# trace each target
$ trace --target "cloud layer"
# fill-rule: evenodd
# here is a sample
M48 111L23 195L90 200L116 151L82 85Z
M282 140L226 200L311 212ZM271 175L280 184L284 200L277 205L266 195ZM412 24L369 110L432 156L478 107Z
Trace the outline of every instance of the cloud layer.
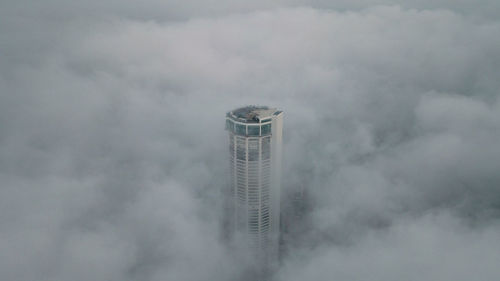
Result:
M151 1L138 8L131 1L120 5L112 1L72 5L52 1L43 6L25 1L14 4L2 3L1 46L5 55L0 58L0 274L2 280L238 280L247 261L222 245L220 229L222 188L227 182L228 154L223 118L226 111L244 104L268 104L285 110L284 192L305 184L313 204L301 242L292 245L276 276L276 280L491 280L500 274L497 265L499 260L500 154L500 104L498 99L500 54L500 23L490 11L499 6L491 0L469 11L470 3L445 1L413 3L388 2L376 7L371 1L339 2L335 6L319 1L313 3L285 1L244 3L228 1L204 7L191 0L182 5Z

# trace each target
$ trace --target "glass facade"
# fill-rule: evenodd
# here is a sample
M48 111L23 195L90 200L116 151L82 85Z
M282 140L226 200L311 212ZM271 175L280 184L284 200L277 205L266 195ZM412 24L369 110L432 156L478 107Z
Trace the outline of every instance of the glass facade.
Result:
M236 124L235 125L235 133L239 135L246 135L246 125Z
M231 120L227 119L226 120L226 130L233 131L234 131L234 124Z
M271 133L271 123L266 124L262 125L261 130L261 135L267 135Z
M250 249L267 251L272 247L271 228L271 161L271 135L265 136L243 136L230 132L230 136L231 174L232 190L230 194L234 200L234 220L235 230L241 231L248 234ZM253 126L254 128L260 129L261 126ZM249 125L246 130L251 130Z
M255 124L249 125L236 123L229 119L226 119L226 130L230 131L238 135L247 136L263 136L270 135L271 133L271 123L264 124L258 125L253 125Z
M260 134L260 126L249 125L247 128L248 132L247 130L247 135L250 136L259 136Z

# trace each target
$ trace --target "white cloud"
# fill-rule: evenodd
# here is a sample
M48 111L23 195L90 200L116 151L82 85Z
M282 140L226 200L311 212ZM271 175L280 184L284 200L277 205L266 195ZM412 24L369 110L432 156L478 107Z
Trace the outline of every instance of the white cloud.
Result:
M226 111L243 104L269 104L285 110L285 189L305 182L315 203L305 247L292 248L279 277L315 280L363 280L372 277L377 280L470 280L480 269L486 278L499 274L491 261L498 258L494 233L498 224L498 192L500 155L493 149L499 141L498 93L499 23L495 18L476 19L483 12L457 13L466 3L449 6L446 1L416 7L447 8L415 10L411 4L372 7L370 0L327 9L327 3L316 2L310 7L292 7L303 2L284 2L216 5L204 13L196 1L182 5L154 2L137 9L129 2L119 9L106 1L100 10L91 4L59 7L52 12L48 3L40 17L27 17L37 5L24 2L11 9L26 12L19 17L7 16L0 36L6 55L0 58L0 215L1 275L5 280L126 280L235 280L241 272L241 258L225 249L219 241L220 187L225 184L227 159L223 116ZM490 258L487 263L479 263L479 252ZM454 259L447 261L448 252L454 253Z

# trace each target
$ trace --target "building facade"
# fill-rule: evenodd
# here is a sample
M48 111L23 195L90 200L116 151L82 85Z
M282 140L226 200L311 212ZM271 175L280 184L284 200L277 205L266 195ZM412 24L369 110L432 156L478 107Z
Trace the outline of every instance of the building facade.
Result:
M259 106L246 106L226 113L226 129L229 133L230 167L230 181L227 212L230 216L230 228L237 235L242 238L240 241L247 244L248 250L258 256L259 261L269 265L277 261L279 244L281 168L282 146L283 112L274 108Z

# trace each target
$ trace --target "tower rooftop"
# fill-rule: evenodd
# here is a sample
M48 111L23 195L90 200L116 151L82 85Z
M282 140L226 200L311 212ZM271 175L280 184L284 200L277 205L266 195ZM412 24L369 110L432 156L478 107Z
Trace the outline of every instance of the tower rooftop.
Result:
M281 112L275 108L271 108L266 106L262 106L248 105L250 106L245 106L234 110L229 112L228 116L238 121L248 123L258 123L262 120L267 118L271 118L273 115L277 115Z

